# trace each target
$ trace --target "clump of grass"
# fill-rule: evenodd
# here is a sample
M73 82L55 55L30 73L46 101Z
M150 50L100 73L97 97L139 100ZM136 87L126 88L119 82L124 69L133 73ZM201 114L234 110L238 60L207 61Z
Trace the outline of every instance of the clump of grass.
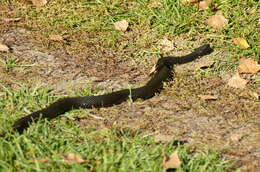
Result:
M18 24L35 31L40 30L42 35L47 39L50 34L60 34L65 36L69 39L74 38L72 46L76 47L87 42L98 42L103 47L116 50L122 46L127 55L130 56L146 49L147 53L155 51L154 44L165 36L167 36L173 39L180 36L182 37L184 32L187 36L186 39L192 39L199 37L207 42L214 42L214 47L222 51L226 51L229 55L226 60L231 62L228 64L232 65L233 59L237 59L242 56L250 57L259 60L258 53L259 55L257 28L259 17L256 15L257 11L257 2L253 0L247 1L224 1L214 0L208 10L202 12L198 11L196 6L183 5L180 1L170 1L164 0L160 1L162 7L154 8L148 6L153 2L145 1L125 1L117 0L112 2L103 0L90 2L86 1L70 1L59 0L51 2L45 7L39 9L30 7L18 1L12 1L12 4L18 9L14 15L23 19ZM216 13L216 5L219 13L221 13L229 20L229 24L222 29L218 30L213 29L205 24L205 20L210 16ZM123 19L127 20L130 24L130 31L125 33L116 31L113 24L117 21ZM251 47L245 50L239 48L231 40L235 37L244 37L249 43ZM82 32L91 33L82 37ZM228 65L226 70L231 70ZM130 51L135 47L135 51ZM2 4L6 6L7 2ZM90 35L96 35L91 38Z
M151 138L141 136L136 132L131 131L118 128L116 126L109 129L103 129L90 133L85 133L82 127L76 125L69 119L62 117L50 122L42 120L32 124L30 128L21 135L14 133L7 134L6 138L0 140L1 151L0 149L0 170L14 169L25 170L47 170L45 171L70 170L111 171L160 171L163 157L165 153L169 154L178 148L180 157L183 163L181 168L177 171L194 171L198 170L203 171L224 171L229 167L229 163L220 159L218 152L204 152L191 154L185 146L177 145L175 141L165 144L158 144ZM6 125L9 125L16 119L23 115L21 112L28 112L22 107L26 106L36 109L57 99L57 97L50 95L48 89L40 88L36 90L32 90L26 87L22 87L15 91L6 88L6 95L0 97L1 107L1 122L8 121L8 123L1 126L1 131L7 131L11 129ZM87 162L70 164L66 163L63 156L69 153L73 153L81 155ZM42 163L39 159L48 159ZM71 111L70 115L76 114ZM82 92L87 92L88 88Z

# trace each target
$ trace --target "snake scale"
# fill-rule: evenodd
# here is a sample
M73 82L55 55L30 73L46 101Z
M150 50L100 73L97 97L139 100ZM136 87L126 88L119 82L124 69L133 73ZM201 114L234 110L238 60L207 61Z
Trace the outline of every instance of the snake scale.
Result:
M159 59L155 67L156 70L149 81L143 86L138 88L130 89L125 89L98 96L71 97L63 98L38 111L32 113L19 119L13 124L12 129L17 132L22 133L31 123L44 118L49 120L54 118L64 113L73 109L86 108L90 108L107 107L122 103L123 102L130 98L134 101L139 98L144 100L153 97L157 92L158 94L163 87L163 83L171 80L173 76L172 70L174 64L181 64L193 61L195 59L201 56L209 54L213 51L209 44L206 44L196 49L191 53L187 55L179 57L163 57Z

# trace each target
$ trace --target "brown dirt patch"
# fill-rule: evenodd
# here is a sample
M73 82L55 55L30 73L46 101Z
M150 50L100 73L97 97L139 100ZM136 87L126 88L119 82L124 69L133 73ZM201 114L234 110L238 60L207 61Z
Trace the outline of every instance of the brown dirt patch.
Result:
M108 49L104 49L98 45L87 43L78 47L81 51L70 50L73 45L64 43L64 44L59 43L47 42L49 48L45 49L47 47L34 39L40 34L36 32L30 32L22 28L11 28L7 31L2 31L0 41L9 46L11 50L9 53L1 53L1 59L5 60L5 59L10 58L15 59L19 66L29 66L27 67L16 68L7 72L3 65L1 69L3 75L13 76L12 80L21 81L34 85L39 84L45 86L51 86L55 91L60 91L73 88L74 89L80 88L89 83L94 83L94 87L97 87L105 89L118 89L123 87L127 87L128 84L134 84L142 78L144 70L142 68L138 70L130 60L124 59L120 59L120 54L117 54ZM128 78L132 79L130 83L127 82Z

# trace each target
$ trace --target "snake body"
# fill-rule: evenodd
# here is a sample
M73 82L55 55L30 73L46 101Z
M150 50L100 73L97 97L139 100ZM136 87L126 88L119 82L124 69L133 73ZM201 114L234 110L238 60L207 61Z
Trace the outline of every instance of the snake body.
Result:
M69 97L60 99L52 104L38 111L32 113L19 119L15 122L13 126L13 130L21 133L34 121L36 121L42 118L52 119L64 113L73 109L86 108L90 108L107 107L122 103L123 102L130 98L134 101L140 98L145 100L151 98L163 88L163 82L171 81L172 75L172 69L174 64L181 64L189 62L201 56L209 54L213 51L210 45L206 44L196 49L191 53L187 55L180 57L163 57L159 59L156 65L156 71L150 80L143 86L138 88L130 89L125 89L102 95L96 96L74 97Z

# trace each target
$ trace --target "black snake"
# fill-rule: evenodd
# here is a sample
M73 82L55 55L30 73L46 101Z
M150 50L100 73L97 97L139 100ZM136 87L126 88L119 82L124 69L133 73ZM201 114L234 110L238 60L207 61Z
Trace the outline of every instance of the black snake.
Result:
M61 99L46 107L38 111L32 113L19 119L15 122L13 126L13 130L21 133L27 128L28 128L31 122L36 121L42 118L51 119L56 117L64 113L73 109L84 108L107 107L122 103L124 101L130 98L134 101L135 100L140 98L145 100L152 97L161 90L163 86L163 82L171 81L172 75L172 69L174 64L181 64L189 62L201 56L209 54L214 50L207 44L206 44L196 49L191 53L187 55L180 57L163 57L159 59L156 65L156 71L153 75L151 79L143 86L138 88L130 89L125 89L102 95L96 96L74 97L69 97Z

